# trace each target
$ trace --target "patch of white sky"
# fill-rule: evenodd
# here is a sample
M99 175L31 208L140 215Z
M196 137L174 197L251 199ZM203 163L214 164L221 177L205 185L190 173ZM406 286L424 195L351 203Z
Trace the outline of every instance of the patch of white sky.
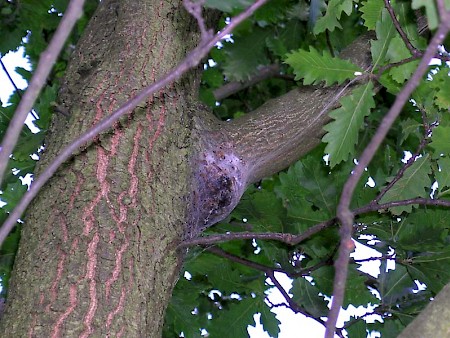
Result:
M2 55L1 60L6 71L2 67L0 70L0 96L1 106L5 107L9 105L8 101L9 101L11 95L18 95L14 92L15 86L19 89L26 89L28 82L19 74L15 70L18 66L30 71L31 66L28 60L24 55L24 48L20 47L17 51L8 53L4 55ZM34 118L32 114L28 114L27 118L25 122L30 130L35 133L40 130L33 124ZM28 174L26 177L20 177L23 184L27 184L29 186L32 180L32 176ZM0 198L0 207L3 207L6 203ZM31 156L36 160L38 155ZM0 109L0 115L1 113L1 107Z

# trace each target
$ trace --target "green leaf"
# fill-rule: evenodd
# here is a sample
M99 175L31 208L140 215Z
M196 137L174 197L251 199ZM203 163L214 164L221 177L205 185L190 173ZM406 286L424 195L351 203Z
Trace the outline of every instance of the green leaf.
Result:
M412 259L412 264L407 267L413 277L426 284L429 289L436 295L450 280L450 249L445 247L442 251L425 253L417 256Z
M298 49L302 42L305 34L305 28L299 20L291 20L286 24L278 30L277 34L272 36L268 36L266 43L271 52L283 59L287 56L285 55L292 50Z
M435 102L438 107L443 110L447 110L450 106L450 83L449 68L445 67L441 67L437 73L433 75L433 80L427 83L434 90L434 94Z
M362 17L364 21L364 25L370 30L375 30L376 26L376 23L381 19L381 15L382 11L385 6L383 0L368 0L364 2L363 2L361 7L360 10L363 14L360 16Z
M435 176L436 180L438 183L438 189L437 198L439 198L443 196L448 194L450 189L450 159L447 155L447 157L442 157L438 159L439 170L435 172Z
M442 125L440 125L433 129L432 134L432 142L430 143L430 147L435 150L435 155L432 157L438 157L442 154L446 155L450 154L450 126Z
M21 161L27 161L31 155L37 153L38 148L42 146L44 138L44 133L33 134L29 131L28 133L22 134L17 143L13 153L15 159Z
M385 194L381 199L379 203L385 203L419 197L427 197L428 193L425 189L430 188L431 184L429 175L431 174L431 169L428 153L422 157L417 159L411 166L406 169L403 175ZM412 205L403 206L390 208L390 211L395 215L399 215L405 211L410 213L412 209Z
M346 327L346 331L347 331L349 337L356 338L367 338L367 333L366 324L364 320L360 320L356 321L348 327ZM350 321L355 320L353 319L356 319L351 317Z
M445 210L420 208L397 223L398 226L393 235L393 244L399 249L416 252L431 251L437 251L447 246L448 226L448 214Z
M376 298L370 292L365 283L367 279L365 276L360 273L357 269L359 265L353 264L349 266L349 270L347 278L347 282L344 306L354 305L357 308L360 304L365 306L369 303L373 304L377 302Z
M386 53L386 58L392 63L399 62L410 57L411 53L409 52L400 36L397 33L392 39ZM417 67L419 60L415 60L399 66L393 67L389 72L392 77L392 79L401 84L408 80Z
M386 271L386 261L382 260L380 268L380 274L377 279L378 285L378 290L380 294L381 298L381 304L388 306L392 306L396 305L399 300L409 294L415 288L415 284L413 280L409 274L406 268L402 265L397 264L394 270Z
M229 0L225 1L221 0L206 0L204 4L205 7L210 8L217 9L224 12L231 12L235 9L243 9L251 5L254 2L251 0Z
M253 227L253 231L273 231L277 232L280 231L284 232L283 226L283 222L286 218L286 211L283 207L281 202L273 193L263 190L248 192L244 195L239 204L233 212L233 216L240 219L246 218Z
M14 183L7 184L5 189L4 189L2 194L0 195L2 200L7 203L6 205L1 208L6 212L12 212L17 204L21 199L23 195L27 190L27 185L22 185L21 181L18 181Z
M349 268L348 276L346 286L345 297L343 307L347 307L351 304L355 304L355 306L362 305L366 305L370 302L374 303L375 299L365 284L366 278L359 273L357 269L358 265L352 264ZM321 293L331 296L333 291L334 274L334 267L326 266L315 271L311 274L313 277L315 282Z
M423 135L420 130L423 126L423 124L418 122L414 119L408 118L408 119L400 121L401 131L402 131L402 135L400 139L400 143L403 143L408 137L413 136L418 139L422 139Z
M17 49L21 44L22 40L22 38L26 36L27 32L26 31L23 27L17 27L11 30L7 30L7 27L3 28L1 25L0 27L4 29L2 29L2 37L0 40L0 54L3 55L7 54L9 51L13 51Z
M279 0L275 1L269 1L263 6L256 10L253 16L256 21L264 22L265 23L269 22L271 23L275 23L279 21L284 18L287 9L289 4L289 0Z
M298 231L304 231L310 226L325 220L334 215L336 202L337 190L328 174L324 164L316 161L314 157L308 157L290 167L288 171L279 174L280 183L275 189L276 193L282 198L284 207L286 208L289 216L300 222Z
M310 51L308 52L301 49L288 55L285 62L293 68L296 76L294 80L299 80L304 77L304 85L317 84L324 80L327 87L335 83L340 84L346 80L351 79L355 77L355 72L362 72L362 70L357 66L348 61L336 57L332 57L330 53L324 50L322 55L310 45Z
M381 333L381 337L386 338L397 338L402 331L404 330L405 326L399 319L383 318L383 323L378 322L367 324L369 328L370 329L374 331L379 332Z
M18 248L21 231L21 226L17 224L11 232L10 232L1 246L0 251L0 274L2 290L1 293L4 298L7 295L8 291L10 277L16 253ZM0 211L0 224L2 224L6 218L7 214L3 214Z
M213 260L215 261L214 267L208 271L208 279L215 288L227 294L230 294L234 292L240 292L244 290L248 290L246 284L241 277L240 272L234 269L233 268L229 261L226 260L222 261L222 264L217 264L217 260Z
M195 304L198 304L199 292L194 283L182 277L177 283L176 288L171 300L166 310L165 323L164 329L165 329L164 337L178 337L182 331L185 337L201 337L200 330L199 316L192 314ZM170 332L166 332L171 328Z
M212 337L248 337L247 328L248 325L252 325L254 322L253 315L258 312L255 307L257 300L252 298L247 298L230 305L226 311L221 311L219 316L213 319L211 327L207 329Z
M34 107L38 113L39 119L34 122L39 129L43 130L47 130L50 123L51 118L53 114L52 106L57 99L58 86L55 85L51 86L46 86L39 96L39 97L34 106Z
M412 0L411 7L414 9L418 9L422 7L425 7L426 14L428 22L429 29L432 30L436 29L438 25L438 20L439 22L438 16L437 9L434 1L426 0Z
M376 32L377 40L371 40L371 49L373 64L374 69L379 66L385 64L385 57L388 50L390 46L392 38L396 35L396 31L388 12L386 9L382 9L382 15L381 20L377 21L376 28Z
M202 76L202 80L209 86L215 88L222 86L224 81L222 73L221 73L217 67L208 67L207 69L203 71Z
M263 301L260 301L258 305L259 305L257 309L261 314L261 323L264 329L269 335L271 337L278 337L280 330L279 326L281 322L278 320L276 316L270 309Z
M349 155L353 156L355 151L355 146L358 141L358 135L359 131L363 125L364 117L368 116L371 109L375 107L375 103L373 97L373 84L370 82L354 89L350 95L345 97L340 100L342 106L329 114L334 120L325 126L324 130L328 132L321 140L327 144L324 152L330 154L330 164L332 168L337 164L348 159Z
M323 296L319 295L320 292L319 289L304 278L297 278L293 280L292 287L290 292L293 296L293 300L302 307L309 313L313 316L317 318L322 317L327 315L329 309L325 300Z
M258 66L267 65L271 62L267 56L266 39L268 35L268 31L261 28L255 28L251 33L241 37L237 36L234 36L234 43L229 43L224 46L224 51L227 57L223 63L223 71L228 80L245 81L258 71Z
M319 34L325 31L325 30L334 31L335 27L341 29L342 27L339 22L343 11L348 15L350 15L353 9L353 0L331 0L328 4L327 10L325 15L317 20L316 24L313 31L315 35Z

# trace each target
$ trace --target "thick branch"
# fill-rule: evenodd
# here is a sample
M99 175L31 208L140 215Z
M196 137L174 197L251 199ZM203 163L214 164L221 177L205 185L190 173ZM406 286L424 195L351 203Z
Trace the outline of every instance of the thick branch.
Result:
M438 337L447 337L449 333L448 317L450 319L450 309L449 305L450 293L450 284L447 284L434 299L403 331L398 337L401 338Z
M348 93L350 89L342 86L325 88L319 87L303 87L295 89L280 97L269 101L253 112L244 116L225 125L237 153L249 166L249 176L247 182L251 183L282 170L288 166L320 143L323 132L322 128L329 120L328 111L336 107L340 98ZM365 69L370 65L370 55L369 36L365 35L359 38L342 52L340 57L347 59Z

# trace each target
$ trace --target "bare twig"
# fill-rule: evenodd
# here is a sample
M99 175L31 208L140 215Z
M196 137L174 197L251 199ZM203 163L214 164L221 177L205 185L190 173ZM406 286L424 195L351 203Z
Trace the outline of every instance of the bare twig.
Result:
M278 269L266 266L235 255L228 252L220 248L216 247L212 246L214 247L209 247L205 249L207 251L212 253L216 255L230 260L243 265L247 266L256 270L261 271L267 274L275 271L284 273L283 269Z
M441 20L443 20L446 13L446 11L445 0L437 0L437 6L439 14L441 18ZM449 9L450 11L450 8Z
M24 95L17 108L4 136L0 150L0 185L3 180L9 157L17 142L25 120L39 94L43 87L50 72L74 25L82 13L84 0L71 0L65 13L55 33L46 50L42 53L36 70ZM18 216L22 214L23 210ZM0 241L1 246L2 240Z
M315 234L336 224L338 218L333 218L317 224L311 227L301 234L296 235L288 233L278 233L272 232L264 233L242 232L223 234L219 234L196 238L183 241L179 246L180 248L193 246L196 245L210 245L229 241L238 240L254 239L257 240L272 240L281 242L290 245L296 245L311 237ZM379 204L375 201L372 202L363 207L356 209L352 211L353 216L381 210L387 210L390 208L408 205L422 205L433 206L450 207L450 200L429 199L420 197L405 200L395 201Z
M17 95L20 100L22 97L20 90L15 83L6 67L0 57L0 64L3 70L7 76L10 82L14 88ZM38 118L33 111L34 110L30 110L30 114L34 117L33 118L37 120ZM0 183L1 185L1 181L0 179Z
M438 47L443 41L450 29L450 12L446 12L441 17L441 23L436 33L433 37L416 70L397 97L393 105L387 114L383 119L376 133L368 145L363 152L352 174L344 185L337 211L337 215L341 223L341 240L338 258L335 263L336 271L334 283L333 299L327 322L326 338L332 338L334 334L337 320L341 306L343 302L349 261L349 256L353 249L353 243L351 239L352 233L352 228L354 216L349 207L355 188L365 169L372 159L377 150L414 89L417 87L428 68L429 63L435 54Z
M412 55L414 56L418 54L421 54L420 51L415 48L410 41L400 24L391 5L389 0L384 0L385 6L388 11L390 15L394 25L397 31L404 42L406 46Z
M390 63L379 68L377 72L376 78L380 78L381 76L385 71L395 67L397 67L419 59L422 57L422 53L420 52L416 54L418 55L414 55L410 57L397 62L391 63Z
M300 306L294 301L292 299L277 279L272 271L266 274L275 286L280 292L287 303L291 309L292 310L297 313L300 313L306 316L314 319L323 325L326 324L320 318L316 318L313 316L306 310Z
M208 30L205 24L205 22L202 15L203 7L205 0L183 0L183 3L185 8L197 21L201 34L201 41L204 42L212 38L213 34L212 30Z
M324 229L329 227L335 224L336 219L334 218L315 225L299 235L295 235L288 233L262 233L244 232L213 235L187 240L181 243L178 247L185 247L197 245L206 245L229 241L232 240L253 239L274 240L285 243L289 245L295 245L301 242Z
M396 259L395 254L391 255L386 255L378 257L371 257L363 259L353 259L352 262L356 263L360 263L373 261L386 260L394 260L397 262L399 262L400 261Z
M197 66L203 57L206 56L210 49L214 47L216 43L232 32L234 28L251 15L268 0L258 0L244 11L231 20L227 26L207 41L203 41L193 50L187 55L185 59L160 79L156 82L144 88L141 92L121 106L110 115L103 119L94 126L85 132L70 144L63 149L59 154L33 183L30 188L6 220L0 230L0 246L26 208L42 187L53 175L62 163L71 157L73 153L100 133L111 127L122 116L130 112L150 95L158 91L179 78L189 70ZM4 163L0 159L0 164Z
M395 177L389 183L377 196L374 201L378 203L382 198L395 184L397 182L402 178L405 172L415 161L428 143L428 139L431 135L431 126L427 123L426 118L426 114L423 110L419 108L422 116L422 121L424 129L423 137L416 151L402 167L397 173Z
M3 70L7 76L10 82L14 88L16 92L20 99L21 97L21 93L20 95L19 89L12 78L2 60L0 58L0 64Z
M217 247L211 247L206 249L208 251L216 255L221 257L226 258L232 261L252 268L260 271L264 272L274 285L280 292L288 305L289 308L296 313L300 313L310 318L314 319L323 325L325 325L324 321L311 315L308 311L296 303L289 295L284 288L276 278L274 272L286 273L281 269L272 268L249 260L235 255L225 251Z
M236 81L230 82L221 87L214 90L213 93L215 99L219 101L239 91L249 87L264 80L268 78L273 77L278 75L280 71L280 66L277 64L272 64L258 69L258 73L251 77L248 81L244 82L240 82Z

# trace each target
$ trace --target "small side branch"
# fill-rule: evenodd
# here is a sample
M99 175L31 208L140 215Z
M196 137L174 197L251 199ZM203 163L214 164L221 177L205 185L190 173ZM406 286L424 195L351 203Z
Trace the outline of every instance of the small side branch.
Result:
M238 92L262 81L269 78L273 77L280 76L280 66L277 64L272 64L258 69L258 73L245 82L240 82L236 81L230 82L221 87L214 90L213 93L215 99L219 101ZM294 79L292 76L284 75L286 76L282 78Z
M405 33L400 24L391 5L389 0L384 0L385 6L389 13L391 17L393 23L397 31L408 49L413 56L418 55L416 54L421 55L421 52L414 47Z
M297 245L319 232L336 224L337 222L337 218L333 218L317 224L311 227L303 233L296 235L288 233L281 233L271 232L265 233L243 232L212 235L191 239L183 241L178 247L181 248L199 245L211 245L236 240L272 240L284 243L292 246ZM396 201L380 204L376 200L360 208L353 210L352 213L353 217L371 212L382 210L387 210L390 208L414 204L431 206L450 207L450 200L445 200L422 198L415 198L411 199Z
M184 0L183 3L185 8L197 21L201 34L201 42L205 42L212 38L213 33L212 30L208 30L202 15L203 7L205 0L191 1L193 0Z
M247 266L256 270L264 272L274 285L280 292L288 305L289 308L296 313L300 313L319 322L320 324L325 325L325 322L319 318L317 318L312 315L305 309L295 302L289 295L284 288L280 283L275 276L275 272L286 273L281 269L277 269L265 266L255 262L246 259L232 254L225 251L217 247L211 247L206 249L208 251L216 255L230 260L237 263Z

